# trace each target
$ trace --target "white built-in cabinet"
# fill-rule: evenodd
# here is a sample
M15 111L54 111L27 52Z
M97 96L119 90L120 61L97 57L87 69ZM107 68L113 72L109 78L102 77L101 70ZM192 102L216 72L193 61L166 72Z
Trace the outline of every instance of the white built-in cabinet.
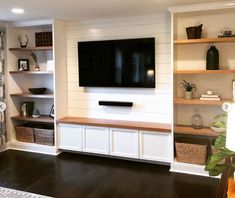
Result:
M138 158L139 156L138 134L138 130L119 129L114 128L110 128L110 155L117 156L125 157Z
M59 135L58 140L58 144L60 145L60 149L72 150L77 151L82 151L82 126L80 125L69 125L63 124L65 125L60 125ZM69 132L68 130L69 127Z
M140 159L150 160L157 161L165 162L169 162L171 154L172 147L171 138L171 134L169 133L165 133L157 132L159 133L148 131L139 131L139 135L140 153Z
M109 132L108 128L104 127L85 126L83 126L83 151L86 152L102 154L109 154Z
M158 132L154 131L143 131L135 129L112 128L106 127L68 124L59 124L58 144L58 148L62 150L79 151L98 154L103 154L113 156L132 158L146 160L168 163L172 162L171 161L171 146L172 138L171 133Z

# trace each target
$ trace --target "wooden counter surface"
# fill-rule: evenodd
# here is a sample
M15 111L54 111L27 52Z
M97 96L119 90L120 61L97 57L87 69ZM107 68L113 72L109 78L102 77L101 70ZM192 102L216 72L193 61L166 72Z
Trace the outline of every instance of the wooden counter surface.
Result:
M170 124L154 123L148 122L128 121L117 120L101 119L90 118L76 117L65 117L58 120L57 121L58 124L77 124L94 126L111 127L116 128L135 129L141 130L154 131L170 133L171 131L171 126Z

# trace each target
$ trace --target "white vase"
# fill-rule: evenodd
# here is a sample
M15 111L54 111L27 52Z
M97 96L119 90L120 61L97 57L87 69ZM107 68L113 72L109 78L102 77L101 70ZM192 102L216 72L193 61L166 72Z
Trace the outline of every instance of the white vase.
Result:
M192 99L192 91L186 91L185 94L185 99L189 100Z

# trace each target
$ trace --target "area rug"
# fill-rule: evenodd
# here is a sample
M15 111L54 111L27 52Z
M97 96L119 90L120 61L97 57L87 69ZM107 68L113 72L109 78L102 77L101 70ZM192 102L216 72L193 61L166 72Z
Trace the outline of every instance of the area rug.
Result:
M50 197L44 196L36 194L26 192L22 191L14 190L6 188L0 187L0 198L52 198Z

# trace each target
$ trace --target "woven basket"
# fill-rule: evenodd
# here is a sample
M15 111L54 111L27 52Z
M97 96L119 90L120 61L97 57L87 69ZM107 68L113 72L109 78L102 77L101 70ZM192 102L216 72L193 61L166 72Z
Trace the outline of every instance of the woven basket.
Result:
M207 145L194 144L190 143L186 143L176 142L176 149L177 161L180 162L195 164L203 165L206 163Z
M54 130L48 129L44 129L34 128L35 143L40 144L52 146L54 145Z
M16 133L16 139L19 141L31 143L32 143L36 142L34 140L34 135L33 128L21 126L17 126L15 127Z
M39 33L35 33L35 43L36 47L51 46L52 46L52 32L37 32Z

